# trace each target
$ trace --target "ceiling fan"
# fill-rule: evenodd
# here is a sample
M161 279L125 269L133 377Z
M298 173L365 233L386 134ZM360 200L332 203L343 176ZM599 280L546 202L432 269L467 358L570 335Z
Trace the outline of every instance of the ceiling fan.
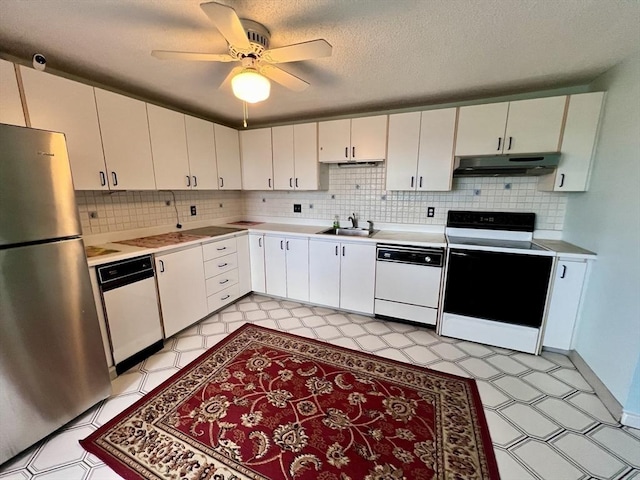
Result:
M249 19L240 19L233 8L216 2L200 3L201 8L228 42L228 53L215 54L211 53L197 53L154 50L150 54L159 59L168 59L219 62L241 62L240 66L234 67L221 85L221 88L231 82L234 95L245 102L254 103L265 100L270 94L270 79L294 91L302 91L309 86L308 82L279 68L275 64L305 60L330 56L333 48L326 40L321 39L269 49L270 33L263 25Z

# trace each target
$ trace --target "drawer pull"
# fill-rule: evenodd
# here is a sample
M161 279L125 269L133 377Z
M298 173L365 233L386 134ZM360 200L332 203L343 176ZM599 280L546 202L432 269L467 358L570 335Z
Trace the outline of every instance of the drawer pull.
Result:
M227 294L227 295L221 298L221 300L225 300L229 298L230 298L230 294Z
M224 284L229 282L229 279L225 279L225 280L219 282L219 284Z
M218 248L216 249L219 251L227 250L226 249L227 247L225 246L226 247Z
M224 263L222 264L218 264L218 267L221 268L225 267L229 264L228 263Z

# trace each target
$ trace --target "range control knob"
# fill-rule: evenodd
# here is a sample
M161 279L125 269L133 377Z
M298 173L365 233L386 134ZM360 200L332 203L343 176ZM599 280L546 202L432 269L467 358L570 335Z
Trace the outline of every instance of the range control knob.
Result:
M427 263L431 263L432 260L430 256L426 256L425 258L425 262Z

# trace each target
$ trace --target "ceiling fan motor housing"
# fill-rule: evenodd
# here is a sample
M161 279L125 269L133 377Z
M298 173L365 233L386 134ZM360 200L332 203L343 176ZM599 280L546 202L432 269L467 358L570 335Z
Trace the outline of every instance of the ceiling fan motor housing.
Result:
M259 58L265 50L269 48L270 38L270 33L262 24L248 19L241 19L241 22L247 34L247 37L250 43L250 49L242 49L233 45L229 45L229 53L234 57L240 59L247 56L253 56Z

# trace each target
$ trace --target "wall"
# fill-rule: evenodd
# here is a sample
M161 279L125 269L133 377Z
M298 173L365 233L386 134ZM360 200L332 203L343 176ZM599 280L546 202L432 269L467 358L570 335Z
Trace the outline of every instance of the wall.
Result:
M577 331L576 350L626 410L640 415L640 397L630 393L640 391L640 375L633 379L640 353L640 115L640 53L623 62L593 82L592 90L607 90L605 105L589 192L572 195L568 198L564 234L564 239L596 252L599 256L592 270Z
M84 235L120 231L148 227L176 224L176 207L179 220L185 227L191 222L209 220L242 215L243 209L242 193L238 191L176 191L173 195L168 191L105 192L99 191L76 191L76 199ZM190 205L196 205L197 215L192 217L190 213ZM97 218L91 218L89 212L96 212ZM170 205L166 206L166 201L171 201Z
M270 217L316 219L321 224L329 225L337 213L343 226L348 224L347 218L354 212L366 227L366 220L377 222L405 224L442 225L446 224L446 214L449 209L496 210L536 212L537 229L562 231L568 194L537 192L537 177L482 177L454 179L454 190L449 192L394 192L385 190L385 164L374 167L358 167L342 168L332 164L329 168L329 191L313 192L263 191L255 192L244 192L245 212L249 217L265 215ZM293 203L302 204L302 213L293 213ZM427 218L427 207L435 207L435 217ZM473 194L480 189L479 195ZM509 184L510 188L505 188L505 184Z

